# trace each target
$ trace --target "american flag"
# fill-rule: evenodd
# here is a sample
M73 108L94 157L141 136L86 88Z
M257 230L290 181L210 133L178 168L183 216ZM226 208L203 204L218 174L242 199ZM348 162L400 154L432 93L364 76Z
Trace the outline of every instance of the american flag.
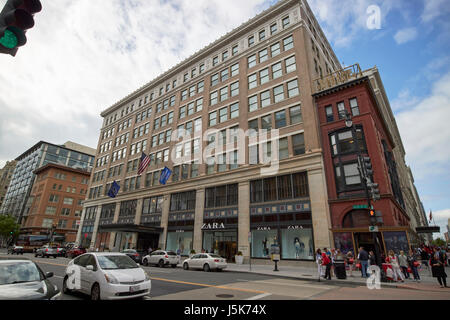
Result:
M146 169L150 162L150 157L143 152L142 153L142 154L138 170L138 175L141 175Z

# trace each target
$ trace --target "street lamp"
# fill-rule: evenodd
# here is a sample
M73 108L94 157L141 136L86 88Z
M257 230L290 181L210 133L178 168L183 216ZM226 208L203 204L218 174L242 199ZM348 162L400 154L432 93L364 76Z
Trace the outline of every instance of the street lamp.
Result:
M371 203L371 199L368 187L373 184L367 174L363 174L366 172L365 167L365 163L368 159L370 163L370 157L364 157L361 152L358 141L356 129L354 124L352 120L352 115L346 110L345 117L345 123L346 127L351 129L353 141L354 141L358 159L358 169L360 176L361 181L364 186L368 204L368 208L370 213L370 222L371 226L376 226L376 219L374 215L374 211ZM378 245L377 244L377 237L375 232L372 232L375 249L375 257L377 265L381 265L381 259Z

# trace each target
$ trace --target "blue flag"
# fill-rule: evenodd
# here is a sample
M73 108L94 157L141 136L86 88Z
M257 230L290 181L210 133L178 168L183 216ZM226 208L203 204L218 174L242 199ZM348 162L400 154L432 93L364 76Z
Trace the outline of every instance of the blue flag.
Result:
M120 185L115 181L114 181L111 186L110 190L108 192L108 196L112 198L115 198L117 195L120 189Z
M165 185L167 182L172 172L169 168L165 167L162 171L160 175L160 179L159 180L160 184Z

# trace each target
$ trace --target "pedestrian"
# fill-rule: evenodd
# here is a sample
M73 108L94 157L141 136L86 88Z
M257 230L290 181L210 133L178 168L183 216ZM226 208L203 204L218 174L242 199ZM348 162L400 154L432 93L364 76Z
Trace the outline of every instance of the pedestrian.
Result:
M408 265L408 259L403 250L401 250L399 256L398 255L399 264L405 278L405 279L409 279Z
M376 265L376 259L375 255L373 251L370 251L369 254L369 265L371 266Z
M316 252L316 262L318 266L318 270L319 280L320 282L320 277L322 277L324 275L322 265L322 253L320 247Z
M369 254L365 251L363 247L360 247L359 252L358 259L361 266L362 277L364 278L368 277L367 272L369 258Z
M331 249L331 253L330 257L331 263L331 271L330 269L331 276L335 276L335 261L337 253L338 252L334 249Z
M324 250L325 252L322 253L322 265L325 266L325 279L330 280L331 280L331 262L332 264L330 257L326 252L327 252L325 247Z
M416 282L420 282L421 281L420 276L418 270L418 266L421 264L418 261L419 256L412 251L414 250L410 250L407 259L408 257L408 262L413 274L414 278L414 279Z
M421 264L425 266L427 270L429 270L429 266L428 263L429 259L429 255L425 247L422 247L421 252Z
M354 264L354 256L352 251L350 250L347 254L346 259L347 257L347 264L349 267L349 273L351 277L353 277L352 273Z
M394 278L394 281L398 281L398 278L400 278L401 282L404 282L404 277L401 271L398 258L395 254L393 250L390 250L388 254L388 256L387 261L391 264Z
M153 251L151 247L149 247L148 250L148 254L151 254L152 250Z
M436 248L435 248L430 260L430 264L432 271L432 276L438 279L439 285L440 283L441 288L447 287L446 278L447 276L445 272L445 255Z

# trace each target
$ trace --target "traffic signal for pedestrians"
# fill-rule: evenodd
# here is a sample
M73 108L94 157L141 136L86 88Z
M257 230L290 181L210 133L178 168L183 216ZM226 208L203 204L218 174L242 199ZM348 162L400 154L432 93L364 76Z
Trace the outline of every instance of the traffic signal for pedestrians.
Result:
M42 6L39 0L8 0L0 14L0 53L8 54L15 56L19 47L25 45L27 39L25 35L26 31L34 26L33 14L41 11Z
M378 188L378 184L376 183L371 183L373 182L367 184L370 190L369 191L374 202L375 201L380 200L380 193Z

